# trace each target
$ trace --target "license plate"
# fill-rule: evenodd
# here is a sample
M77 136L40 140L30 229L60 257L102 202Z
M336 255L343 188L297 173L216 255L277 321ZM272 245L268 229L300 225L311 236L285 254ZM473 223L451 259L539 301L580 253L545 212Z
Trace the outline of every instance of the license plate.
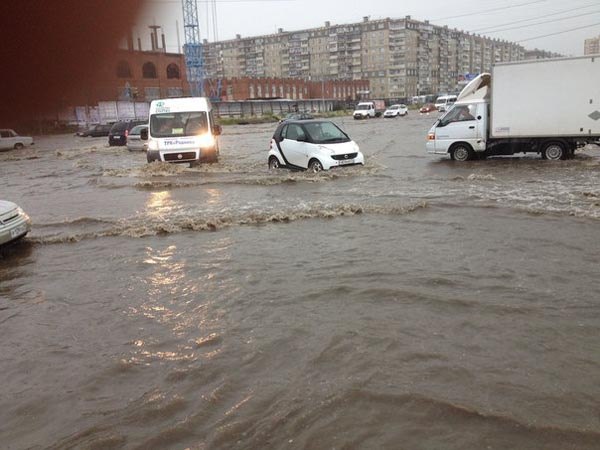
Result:
M341 160L339 161L339 165L343 165L352 164L354 163L354 159L350 159L346 160Z
M11 237L11 238L15 238L20 236L26 232L27 230L27 228L25 224L23 224L15 228L10 231Z

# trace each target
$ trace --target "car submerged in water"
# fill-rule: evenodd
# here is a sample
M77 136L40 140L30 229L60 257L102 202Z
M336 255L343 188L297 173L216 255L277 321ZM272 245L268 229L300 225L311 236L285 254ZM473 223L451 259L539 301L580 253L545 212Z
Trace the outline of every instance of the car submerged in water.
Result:
M283 168L306 170L317 172L337 167L353 165L364 165L364 157L356 143L343 131L331 121L319 120L304 120L300 121L286 121L279 124L271 140L268 155L268 164L270 169Z
M15 203L3 200L0 200L0 246L4 245L22 238L31 230L31 222L29 216L19 207Z

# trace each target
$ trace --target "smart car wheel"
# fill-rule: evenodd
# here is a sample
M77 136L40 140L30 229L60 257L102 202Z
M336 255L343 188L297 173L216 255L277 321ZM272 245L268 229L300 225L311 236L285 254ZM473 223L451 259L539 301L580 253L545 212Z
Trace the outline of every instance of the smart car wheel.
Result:
M323 170L323 167L320 161L314 159L309 162L308 170L311 172L316 173L317 173Z
M280 164L278 159L274 156L271 156L269 159L268 166L270 170L276 169L280 168Z

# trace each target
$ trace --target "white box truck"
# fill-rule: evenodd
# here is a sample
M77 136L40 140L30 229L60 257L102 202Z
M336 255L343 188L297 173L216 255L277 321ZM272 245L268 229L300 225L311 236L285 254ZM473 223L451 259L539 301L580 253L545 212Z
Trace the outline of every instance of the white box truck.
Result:
M576 148L599 141L600 133L600 55L592 56L501 63L494 66L491 74L485 73L478 76L463 89L453 107L436 121L429 131L426 146L428 153L449 154L452 159L462 161L496 155L511 155L517 153L536 152L546 159L555 160L566 159L572 156Z
M217 162L219 151L218 137L221 133L221 126L216 124L212 106L209 99L202 97L193 97L189 98L174 98L155 100L151 102L149 113L149 126L147 130L142 130L141 140L147 140L147 162L160 161L172 163L189 163L193 165L200 162Z
M367 101L362 101L357 104L353 113L353 118L356 120L363 119L367 119L381 116L385 109L385 102L382 100L371 100Z

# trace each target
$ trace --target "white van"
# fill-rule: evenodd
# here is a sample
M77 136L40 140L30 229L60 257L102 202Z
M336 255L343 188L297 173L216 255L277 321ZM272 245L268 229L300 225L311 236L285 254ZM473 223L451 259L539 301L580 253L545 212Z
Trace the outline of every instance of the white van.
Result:
M211 103L206 97L192 97L190 98L175 98L156 100L151 102L149 113L149 125L147 131L142 130L141 139L147 141L147 162L160 161L175 163L183 163L214 162L218 161L219 147L217 136L221 135L221 127L216 124Z
M435 105L438 110L438 111L443 112L447 111L457 100L457 96L455 95L444 95L438 97L435 102Z

